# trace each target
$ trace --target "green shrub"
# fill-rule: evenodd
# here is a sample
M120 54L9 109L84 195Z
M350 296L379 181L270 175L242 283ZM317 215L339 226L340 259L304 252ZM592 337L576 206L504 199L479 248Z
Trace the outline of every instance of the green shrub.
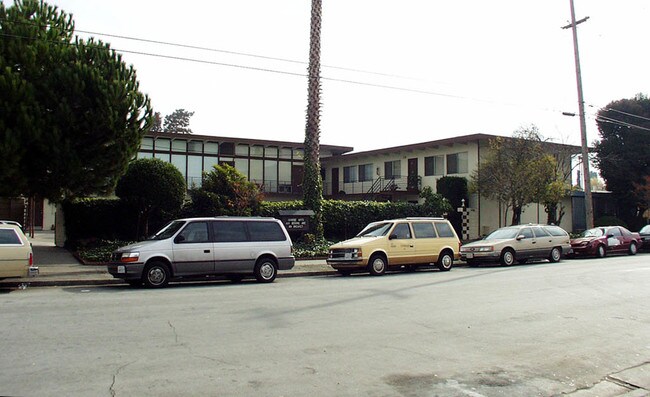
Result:
M85 262L106 262L110 261L111 253L116 249L123 246L134 243L129 241L118 241L96 240L89 244L85 244L77 248L77 254L80 259Z

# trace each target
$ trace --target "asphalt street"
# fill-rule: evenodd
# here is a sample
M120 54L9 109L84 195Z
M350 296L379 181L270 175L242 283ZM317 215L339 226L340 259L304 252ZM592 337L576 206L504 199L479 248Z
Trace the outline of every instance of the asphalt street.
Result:
M456 268L449 272L423 271L374 277L365 275L282 278L267 286L248 281L238 285L225 282L176 284L165 290L132 289L122 285L54 287L5 290L0 296L3 343L0 365L0 395L217 396L546 396L645 396L650 387L650 254L545 263L510 267Z

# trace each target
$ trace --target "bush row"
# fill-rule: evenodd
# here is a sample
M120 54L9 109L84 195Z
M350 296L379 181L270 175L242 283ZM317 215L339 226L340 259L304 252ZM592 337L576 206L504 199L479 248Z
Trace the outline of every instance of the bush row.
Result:
M73 249L101 240L135 240L138 215L137 211L121 199L89 198L65 203L63 207L66 227L66 246ZM415 216L434 216L430 207L403 202L388 203L383 202L353 201L323 200L323 213L325 238L329 240L342 240L354 236L368 223L379 220ZM279 211L304 209L302 201L270 202L263 202L257 215L279 218ZM150 221L150 234L179 214L152 214ZM293 239L300 241L302 236L292 235Z

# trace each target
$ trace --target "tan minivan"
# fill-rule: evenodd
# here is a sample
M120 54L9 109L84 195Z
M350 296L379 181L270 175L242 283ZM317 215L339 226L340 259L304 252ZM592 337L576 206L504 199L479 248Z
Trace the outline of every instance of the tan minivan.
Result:
M450 222L443 218L431 218L415 217L374 222L368 225L354 238L332 245L329 250L327 263L339 272L344 275L360 271L366 271L373 275L382 275L389 269L402 268L406 270L413 270L422 266L436 266L443 271L447 271L452 268L454 259L459 259L460 242Z
M0 279L9 278L18 278L33 277L38 274L38 268L33 266L33 254L31 244L18 225L3 223L0 226Z

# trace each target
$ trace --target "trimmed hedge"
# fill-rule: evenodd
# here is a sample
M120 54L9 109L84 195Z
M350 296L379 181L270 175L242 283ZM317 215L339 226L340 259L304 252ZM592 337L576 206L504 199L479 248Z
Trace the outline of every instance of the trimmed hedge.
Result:
M62 203L65 216L66 238L65 245L69 248L75 249L80 245L91 243L95 240L125 240L132 239L136 231L137 213L119 199L99 198L87 198Z

